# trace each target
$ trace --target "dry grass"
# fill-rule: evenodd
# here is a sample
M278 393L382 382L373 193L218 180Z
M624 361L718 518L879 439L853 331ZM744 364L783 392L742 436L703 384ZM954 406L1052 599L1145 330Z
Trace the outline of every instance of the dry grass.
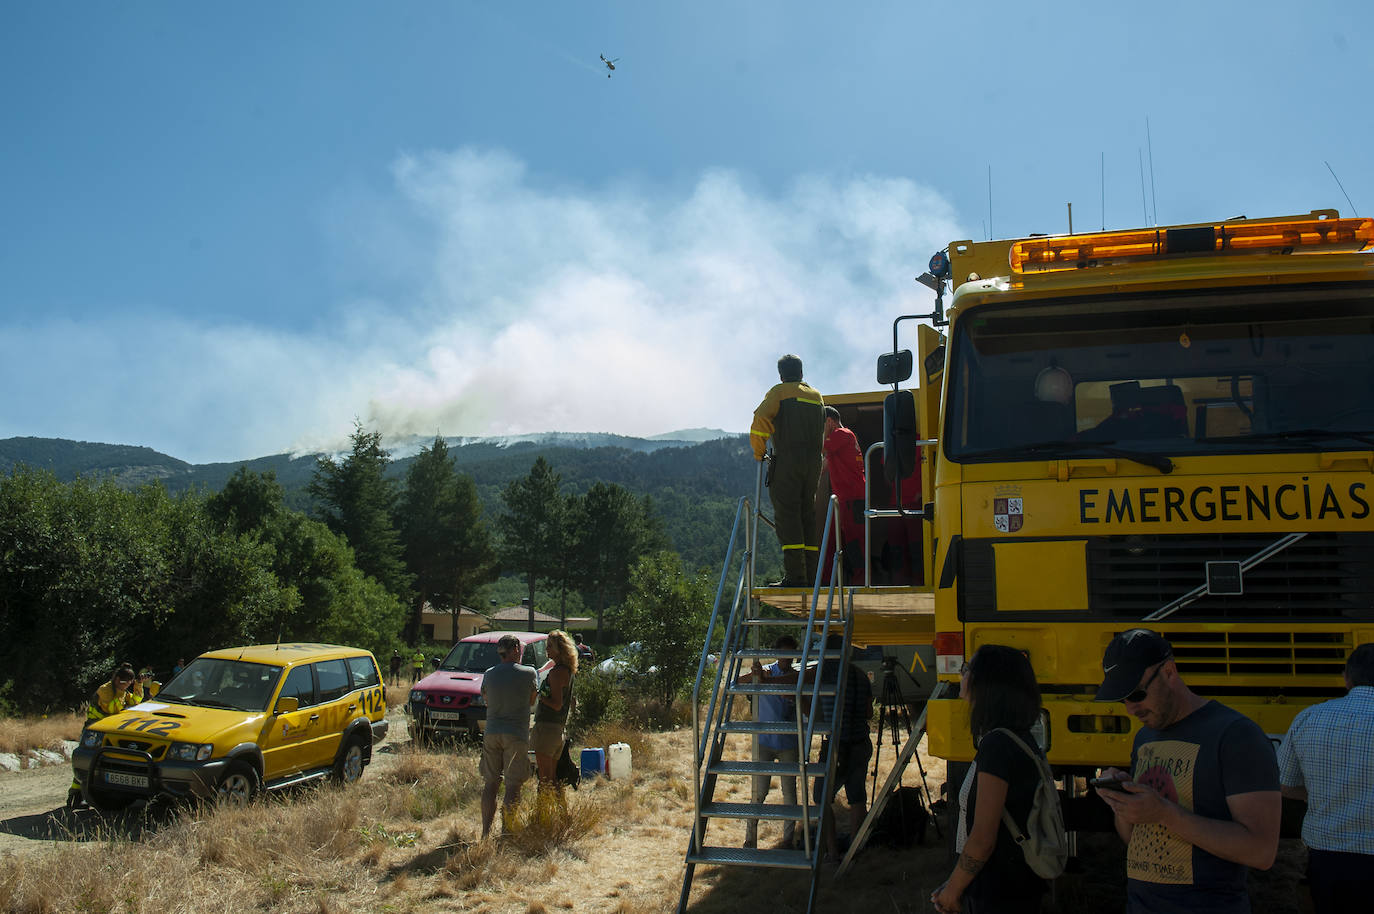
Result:
M0 860L0 912L39 914L79 911L121 914L260 911L341 914L348 912L532 914L590 911L623 914L665 914L676 907L692 810L691 730L652 734L606 727L588 744L630 743L635 770L629 781L596 780L569 796L568 818L539 814L530 783L516 830L480 841L476 750L431 752L401 748L381 754L360 785L348 790L329 787L268 797L243 810L192 807L138 829L119 819L40 853L28 853ZM817 898L818 911L928 912L930 891L949 873L948 851L931 831L924 846L901 850L869 846L842 880L823 868ZM701 914L757 909L775 914L806 910L810 874L784 870L698 867L690 907ZM1089 873L1061 880L1057 911L1119 910L1124 900L1120 843L1104 835L1090 847ZM1290 911L1295 874L1288 865L1262 878L1255 910ZM743 822L712 823L708 844L739 845ZM723 779L719 798L748 799L748 779ZM933 791L943 779L943 763L923 756ZM761 846L780 837L779 823L761 825ZM883 774L896 755L890 744L882 749ZM919 783L914 764L904 777L907 785ZM730 749L746 754L747 740Z
M61 751L63 740L75 740L80 736L84 718L74 713L65 713L40 717L0 718L0 752L19 755L23 755L35 749Z

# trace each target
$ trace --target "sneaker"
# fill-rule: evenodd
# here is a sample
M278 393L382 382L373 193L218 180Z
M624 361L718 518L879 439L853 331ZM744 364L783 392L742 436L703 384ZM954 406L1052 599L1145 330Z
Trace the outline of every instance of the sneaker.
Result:
M785 578L781 580L766 585L771 588L805 588L809 585L804 581L799 581Z

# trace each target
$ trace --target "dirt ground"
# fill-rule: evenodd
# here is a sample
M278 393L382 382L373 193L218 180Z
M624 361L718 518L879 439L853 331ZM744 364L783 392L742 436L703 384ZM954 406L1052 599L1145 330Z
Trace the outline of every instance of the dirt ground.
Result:
M597 782L576 795L573 808L598 816L598 826L577 839L506 864L464 874L454 861L477 845L472 805L428 819L360 823L351 830L385 832L393 839L359 855L358 881L324 890L327 899L269 897L256 905L268 910L341 911L468 911L546 914L550 911L665 912L675 910L684 870L683 859L692 818L691 732L681 731L644 736L648 759L636 764L632 782ZM61 765L0 774L0 866L41 859L34 855L69 856L83 847L97 853L112 840L139 842L165 853L177 827L166 817L126 817L111 824L90 812L67 813L62 807L70 777L69 768ZM931 829L922 845L898 850L875 846L864 848L849 871L837 881L833 866L821 869L816 910L929 911L928 895L950 870L948 847ZM805 911L810 875L785 870L699 867L689 905L694 912ZM1079 864L1057 882L1049 909L1070 914L1124 909L1122 848L1113 835L1083 836ZM1286 840L1275 870L1252 877L1256 911L1299 912L1295 889L1301 861L1301 844ZM390 739L379 748L356 791L378 790L395 779L398 766L414 763L403 716L395 714ZM476 771L476 753L471 747L454 747L425 762L433 769ZM739 846L743 823L714 825L707 843ZM748 779L741 778L719 790L717 799L748 800ZM943 762L923 756L930 788L937 796L944 774ZM897 751L889 744L880 750L880 784ZM760 833L761 846L777 839L779 825L765 822ZM921 785L915 764L902 780L907 786ZM408 828L406 840L394 840L400 827Z

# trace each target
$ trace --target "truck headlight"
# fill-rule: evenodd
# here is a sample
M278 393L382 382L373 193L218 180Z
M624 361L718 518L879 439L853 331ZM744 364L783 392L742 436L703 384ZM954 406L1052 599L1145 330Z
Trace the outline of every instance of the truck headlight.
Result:
M478 707L485 708L486 704L484 696L479 693L471 698L470 703L470 707Z
M210 758L213 752L213 745L178 742L172 744L167 757L172 760L185 761L204 761Z
M426 697L424 692L420 690L411 690L409 697L410 701L413 702L423 703Z
M81 745L86 748L95 748L99 747L103 739L103 734L99 731L88 729L82 734L81 741Z

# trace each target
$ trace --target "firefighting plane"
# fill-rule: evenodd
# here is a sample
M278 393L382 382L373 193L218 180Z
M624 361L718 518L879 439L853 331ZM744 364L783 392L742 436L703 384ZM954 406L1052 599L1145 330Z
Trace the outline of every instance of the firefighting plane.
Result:
M603 54L599 55L601 60L610 72L615 70L615 63L622 58L618 57L611 59L607 59ZM611 78L611 73L607 72L607 79Z

